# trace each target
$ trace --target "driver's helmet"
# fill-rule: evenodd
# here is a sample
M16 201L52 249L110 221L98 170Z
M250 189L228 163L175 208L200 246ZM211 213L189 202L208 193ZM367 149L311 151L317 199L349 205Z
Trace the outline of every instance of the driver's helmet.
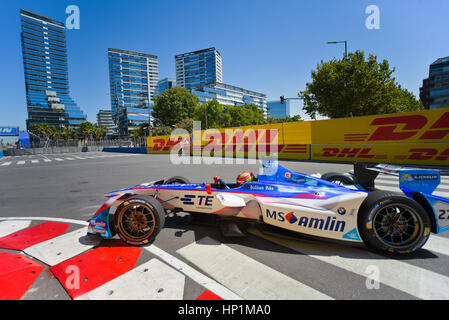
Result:
M247 182L251 182L254 178L253 172L245 171L238 175L236 181L238 185L242 185Z

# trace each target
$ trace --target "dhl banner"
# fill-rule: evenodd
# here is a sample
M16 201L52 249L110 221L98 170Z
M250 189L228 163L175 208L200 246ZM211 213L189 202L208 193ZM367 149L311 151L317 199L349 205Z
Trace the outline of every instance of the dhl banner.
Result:
M147 143L147 149L148 153L164 153L179 152L184 149L188 148L191 155L215 156L244 157L258 157L275 153L284 159L295 159L308 160L310 155L310 144L306 143L296 143L284 144L282 136L279 133L283 131L278 128L257 128L251 127L245 128L242 127L238 128L229 128L218 130L206 130L199 132L194 132L192 136L180 135L149 137Z
M432 143L449 142L449 109L437 109L426 111L385 115L358 117L316 121L312 121L312 144L359 144L363 143L370 144L401 143Z
M443 109L386 115L371 116L325 120L296 122L220 129L198 130L191 135L187 134L153 137L148 138L148 153L169 153L188 148L192 155L247 157L259 157L263 154L277 152L279 159L317 160L351 162L356 161L401 164L436 165L449 166L449 108Z
M311 145L311 159L316 160L354 162L371 162L380 163L403 164L430 165L434 165L445 166L449 165L449 144L419 143L411 144L375 144L327 145Z

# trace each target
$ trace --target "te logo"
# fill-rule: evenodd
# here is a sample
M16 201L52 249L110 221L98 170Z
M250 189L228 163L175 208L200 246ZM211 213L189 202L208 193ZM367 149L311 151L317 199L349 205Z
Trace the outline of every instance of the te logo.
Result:
M70 15L66 18L65 24L66 28L70 30L74 29L79 30L80 28L80 11L78 6L76 5L70 5L66 7L66 9L65 13Z
M184 195L184 197L179 199L183 202L184 205L195 205L195 202L197 202L197 205L202 206L200 205L208 206L212 206L212 203L214 196L209 196L201 195L195 196L197 195Z

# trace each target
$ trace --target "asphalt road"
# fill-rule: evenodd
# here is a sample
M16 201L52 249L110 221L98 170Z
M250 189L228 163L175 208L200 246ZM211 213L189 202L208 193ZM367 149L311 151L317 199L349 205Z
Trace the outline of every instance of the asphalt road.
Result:
M369 252L362 246L345 245L307 238L289 239L263 234L253 229L248 230L246 237L233 239L223 237L219 229L213 226L192 224L188 216L182 217L169 216L166 221L166 226L158 236L154 245L245 298L261 299L256 289L252 290L254 283L261 283L256 275L272 278L277 283L286 285L287 292L279 291L279 298L286 299L289 291L293 300L298 298L293 294L306 286L312 298L323 296L335 299L416 299L447 298L449 283L449 255L447 234L439 235L431 249L423 249L413 256L400 258L385 257ZM249 170L258 173L259 165L250 163L238 164L195 164L173 165L167 155L142 155L111 153L81 153L73 154L0 158L0 217L51 217L87 221L105 200L104 193L146 182L176 176L183 176L194 182L212 182L214 175L220 175L224 181L232 182L240 171ZM311 174L333 171L344 173L352 169L352 165L307 162L281 161L283 165L295 171ZM188 277L185 282L184 299L191 299L199 295L204 288ZM228 256L232 264L224 267L223 273L218 273L217 268L211 261L219 261L223 255ZM380 286L368 286L372 267L380 270ZM247 278L233 280L225 276L227 267L229 272L243 268L238 275ZM207 262L198 255L199 250L206 250L201 254L210 256ZM245 290L235 283L248 282ZM210 245L205 247L199 245L205 241ZM156 253L150 251L148 258Z

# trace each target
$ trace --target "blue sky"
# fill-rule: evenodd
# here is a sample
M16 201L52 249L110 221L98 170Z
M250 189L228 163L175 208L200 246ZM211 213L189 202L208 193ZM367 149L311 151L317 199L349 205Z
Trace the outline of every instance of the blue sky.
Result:
M159 57L159 78L175 77L174 55L214 46L221 52L223 60L223 82L267 94L268 100L279 99L280 95L296 97L310 79L310 72L322 61L343 57L344 45L328 45L328 41L347 40L349 52L359 49L377 56L379 60L387 59L396 70L394 75L399 83L418 97L423 78L427 77L429 64L440 57L449 56L449 43L447 33L449 29L449 0L401 0L389 1L369 0L319 0L315 1L287 0L228 0L224 1L208 0L126 0L69 0L0 0L0 59L0 125L15 125L24 129L27 116L20 36L20 7L63 22L67 19L66 6L74 4L80 8L80 30L67 30L67 38L70 90L73 99L87 113L89 121L95 122L98 109L110 109L108 77L107 48L117 48L154 54ZM380 30L370 30L365 27L366 14L365 10L368 5L377 5L380 10Z

